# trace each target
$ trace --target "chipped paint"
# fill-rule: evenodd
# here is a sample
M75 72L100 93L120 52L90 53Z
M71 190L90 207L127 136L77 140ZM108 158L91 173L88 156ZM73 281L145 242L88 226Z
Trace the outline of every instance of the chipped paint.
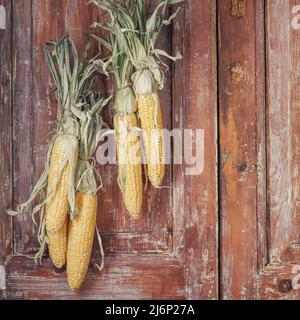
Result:
M246 0L231 0L231 5L230 12L233 17L240 19L244 17L245 16L246 6Z
M230 67L229 65L228 70L230 72L231 76L231 80L233 84L237 84L243 80L245 75L245 74L242 67L240 63L236 62L237 63L233 63Z

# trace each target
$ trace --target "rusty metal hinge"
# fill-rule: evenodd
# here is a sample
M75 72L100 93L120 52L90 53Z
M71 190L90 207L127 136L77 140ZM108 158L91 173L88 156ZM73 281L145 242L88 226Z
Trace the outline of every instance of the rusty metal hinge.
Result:
M0 29L1 29L5 30L6 28L6 11L4 6L2 5L0 5Z
M0 290L5 290L6 288L6 276L5 267L2 265L0 265Z

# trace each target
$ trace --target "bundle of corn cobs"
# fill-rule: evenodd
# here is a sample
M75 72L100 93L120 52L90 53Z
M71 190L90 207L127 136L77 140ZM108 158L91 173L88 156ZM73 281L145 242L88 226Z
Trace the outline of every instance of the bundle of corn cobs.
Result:
M124 196L125 205L130 215L134 218L139 217L142 207L142 168L141 145L139 145L139 132L142 132L142 138L146 155L146 176L155 188L161 187L165 172L165 153L162 114L158 90L163 88L165 79L163 69L164 65L161 60L161 56L175 61L182 58L178 53L174 58L162 50L154 47L163 26L169 25L176 16L179 9L166 20L165 17L168 6L182 2L182 0L160 0L151 16L147 19L145 0L132 1L126 0L119 2L111 0L90 0L89 2L94 4L108 14L108 20L102 23L94 22L93 27L98 27L108 32L109 36L105 39L99 34L91 34L96 39L111 52L110 62L114 71L117 90L114 103L115 111L114 121L117 147L119 170L118 179L121 190Z
M161 61L160 56L166 57L175 61L182 56L172 57L162 50L155 48L156 41L163 26L171 23L178 12L165 19L167 6L183 0L161 0L148 20L144 0L125 0L120 3L112 0L89 0L108 14L108 19L103 23L94 22L93 27L103 28L108 34L106 39L98 33L91 33L92 37L99 41L100 49L102 45L111 52L102 60L98 58L88 59L89 44L85 49L80 61L73 41L66 35L60 42L46 42L45 53L57 90L58 111L56 127L50 144L44 171L29 199L18 207L17 211L10 214L25 213L38 198L39 202L32 210L33 221L38 225L38 239L41 247L34 257L37 262L41 261L47 244L52 262L56 268L61 269L66 265L69 286L72 290L79 289L86 275L91 256L94 235L96 231L102 257L101 270L103 266L104 258L100 234L96 226L97 208L97 192L101 186L101 179L98 187L95 175L99 176L95 168L92 158L97 146L97 139L99 131L106 126L101 117L101 110L111 99L96 91L96 74L114 75L116 86L114 102L114 122L118 161L118 182L124 197L124 203L130 215L135 219L141 215L143 193L141 134L145 150L146 164L146 175L154 187L161 187L164 175L164 147L162 115L159 97L157 91L164 86L164 65ZM38 224L35 218L39 212Z
M97 192L99 188L96 183L94 166L90 161L97 145L97 133L105 126L99 113L109 100L100 93L95 93L95 70L106 73L102 60L88 60L89 44L85 49L80 62L74 42L65 36L60 42L47 42L44 50L56 87L56 96L59 105L56 126L49 148L45 169L41 177L33 190L29 199L18 207L17 214L27 211L35 199L39 198L40 202L32 209L32 215L35 223L35 216L39 212L39 221L38 238L40 245L40 249L34 257L35 260L41 262L46 244L48 244L49 252L53 265L60 270L67 264L67 273L70 289L79 289L86 275L90 259L96 225L97 203ZM100 247L102 252L101 238L97 230Z

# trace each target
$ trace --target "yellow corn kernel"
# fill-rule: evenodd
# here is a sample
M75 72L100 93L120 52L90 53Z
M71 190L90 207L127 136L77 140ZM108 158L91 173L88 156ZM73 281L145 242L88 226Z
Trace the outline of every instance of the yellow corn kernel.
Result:
M57 231L53 231L48 233L48 238L49 244L48 242L49 253L51 260L55 267L59 268L59 269L63 267L66 263L67 243L67 221L66 221L61 229Z
M164 155L164 141L163 134L156 129L163 129L163 125L160 101L158 95L156 94L140 95L137 96L138 108L139 115L141 122L141 127L143 131L143 139L145 147L147 160L147 171L148 177L152 185L157 188L161 186L164 176L165 172Z
M62 171L60 178L56 186L56 188L51 200L47 202L45 207L46 219L46 233L53 232L60 230L65 223L67 218L68 212L68 181L70 173L70 165L68 162ZM48 192L53 186L56 180L59 173L60 168L62 164L66 159L65 146L62 138L58 137L55 142L52 149L50 165L48 181ZM76 160L78 153L78 145L77 147L76 154Z
M66 262L67 232L68 210L68 180L70 173L70 166L68 162L63 170L57 183L55 191L50 201L45 204L46 231L49 243L48 245L50 257L54 265L58 268L62 268ZM47 192L49 192L55 183L61 167L66 158L65 147L63 139L59 136L54 143L51 154L50 166L49 171ZM78 153L78 145L76 151L76 160Z
M138 133L133 130L137 128L137 119L135 113L128 115L129 114L123 115L117 114L114 120L116 135L117 151L119 167L119 177L122 182L124 200L125 206L129 213L134 218L138 218L141 212L142 207L143 193L142 171L141 158L141 153L139 147L139 140ZM125 132L121 130L125 128Z
M97 196L92 196L81 192L77 192L76 197L76 207L78 211L74 220L69 223L68 243L67 250L67 274L69 286L71 290L76 290L80 288L82 283L84 280L87 273L91 255L96 224L97 208Z

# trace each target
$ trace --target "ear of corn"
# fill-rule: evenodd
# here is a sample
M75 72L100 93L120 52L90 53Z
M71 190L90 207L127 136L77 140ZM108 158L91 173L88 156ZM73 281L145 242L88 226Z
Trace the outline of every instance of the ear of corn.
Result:
M143 131L143 138L146 151L147 163L147 172L149 179L151 183L155 188L160 187L163 180L165 171L164 158L164 140L162 132L163 126L161 108L159 98L157 94L149 94L145 95L137 95L139 117L141 121L141 127Z
M53 263L57 268L61 268L65 265L66 261L67 233L66 228L68 217L69 206L68 197L68 187L70 179L72 179L71 175L70 164L67 158L66 145L67 141L63 136L59 136L55 141L52 149L49 173L48 180L47 195L50 199L45 206L46 232L48 238L49 254ZM75 149L75 154L74 159L77 163L78 151L77 142L74 143Z
M137 127L137 119L135 113L129 114L131 115L125 114L126 115L116 114L114 118L114 124L116 135L117 153L118 157L119 179L119 183L124 196L124 203L129 213L133 218L137 218L141 214L143 191L141 159L141 154L139 146L139 139L138 134L135 130Z
M109 99L104 99L101 95L95 102L93 98L91 105L86 105L83 111L78 112L80 127L79 152L79 156L76 181L77 188L76 199L76 215L70 219L69 226L67 252L67 274L69 286L71 290L75 290L79 289L86 275L90 260L94 235L96 227L97 209L97 194L98 188L95 176L95 166L89 162L96 149L97 145L97 134L102 127L103 123L100 113L103 108L107 103ZM101 254L103 253L102 242L98 238Z
M100 44L104 44L108 50L112 53L110 60L111 65L114 72L115 81L117 89L114 102L115 115L114 118L114 125L117 151L118 171L118 181L123 197L125 206L128 211L130 216L137 219L141 214L143 193L142 166L140 144L139 138L137 132L138 127L136 111L137 111L137 104L131 81L133 66L125 51L125 47L123 42L118 35L113 33L114 25L107 23L107 31L111 32L108 41L98 34L93 36L98 40ZM101 9L113 8L118 5L113 1L105 1L89 0ZM103 27L103 24L94 23L95 27ZM128 29L134 29L133 23ZM131 5L128 1L123 5Z
M68 185L70 178L70 164L67 160L65 147L65 141L62 137L58 137L55 142L52 150L50 166L48 180L48 185L47 190L48 196L51 189L52 189L53 194L50 199L46 204L45 208L46 216L46 229L47 233L51 232L55 232L61 229L65 223L67 218L69 205L68 200ZM78 147L75 143L75 158L77 163L78 151Z
M154 187L160 187L165 173L164 158L164 142L162 132L155 129L163 129L163 125L159 100L157 94L157 89L162 89L165 81L164 73L161 67L161 62L159 56L166 57L174 61L182 58L179 53L174 57L168 55L165 51L155 48L155 45L163 26L170 24L172 20L176 17L178 10L168 18L166 20L167 6L170 5L180 3L182 0L170 1L159 1L151 16L148 18L146 12L145 0L137 0L133 8L125 2L120 3L110 0L90 0L100 8L108 12L111 19L105 26L101 25L97 25L109 31L114 36L135 70L131 77L138 104L138 111L141 122L141 126L144 132L144 141L147 159L147 173L150 181Z
M44 51L56 88L56 96L59 106L57 110L57 121L49 147L44 171L33 190L28 200L17 207L17 211L8 211L13 215L25 213L38 198L40 202L34 205L31 214L36 225L35 214L39 214L39 222L37 236L40 246L38 251L32 258L41 264L45 248L48 242L50 256L55 266L60 269L66 262L67 249L67 228L69 217L73 220L76 215L75 196L76 190L85 191L89 194L96 194L98 189L94 176L94 167L88 162L98 143L96 137L103 124L99 113L108 101L104 99L103 95L95 92L95 70L108 75L105 64L101 59L88 59L89 43L86 47L80 61L74 43L68 36L64 36L59 42L50 41L45 44ZM78 160L78 152L83 159Z
M48 243L49 254L52 262L58 269L62 268L66 263L67 243L67 225L68 219L66 219L63 225L59 230L55 231L47 231Z
M76 197L76 205L78 212L74 220L70 222L69 226L67 256L67 272L69 287L73 290L79 289L86 275L88 268L91 255L96 224L97 206L97 195L91 195L81 192L77 192Z

